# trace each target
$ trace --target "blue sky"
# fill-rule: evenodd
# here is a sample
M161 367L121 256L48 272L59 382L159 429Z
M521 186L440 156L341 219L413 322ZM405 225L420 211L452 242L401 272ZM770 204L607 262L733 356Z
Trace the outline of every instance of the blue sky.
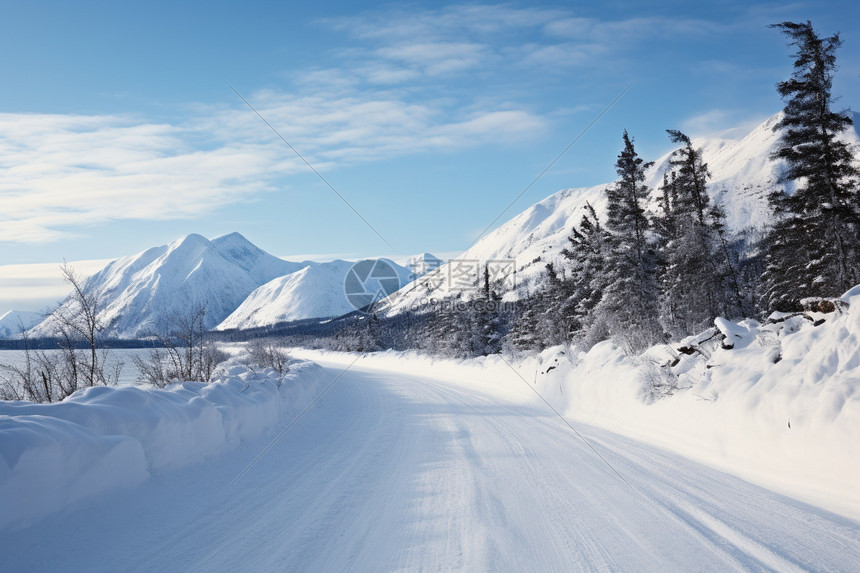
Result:
M751 126L782 108L773 84L791 74L791 58L782 36L766 25L784 20L811 20L821 35L841 31L840 70L833 88L844 106L858 109L860 88L860 9L850 2L780 4L721 1L704 4L683 2L517 3L185 2L36 2L5 4L0 25L0 78L0 265L111 258L131 254L191 232L212 237L237 230L273 255L356 257L430 252L453 253L464 249L595 116L630 83L632 88L498 223L559 189L611 181L623 128L629 130L646 160L671 150L664 129L676 127L696 136ZM237 89L386 239L383 243L224 83Z

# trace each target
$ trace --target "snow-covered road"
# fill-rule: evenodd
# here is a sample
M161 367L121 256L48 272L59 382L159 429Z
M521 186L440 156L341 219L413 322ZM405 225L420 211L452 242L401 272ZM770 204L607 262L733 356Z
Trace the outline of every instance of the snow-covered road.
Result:
M0 570L194 570L389 571L393 570L542 571L581 570L690 571L763 570L855 570L860 560L860 524L782 496L671 454L608 432L573 424L627 482L623 481L513 373L505 379L476 381L448 372L411 373L377 369L358 361L310 411L232 487L227 486L266 445L254 443L208 464L156 475L142 486L113 494L0 538ZM333 379L348 364L346 356L323 363Z

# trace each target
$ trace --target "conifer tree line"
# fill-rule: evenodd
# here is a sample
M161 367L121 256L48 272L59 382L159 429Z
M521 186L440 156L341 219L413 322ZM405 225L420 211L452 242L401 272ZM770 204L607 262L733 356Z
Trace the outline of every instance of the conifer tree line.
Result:
M622 147L615 164L618 180L605 191L607 207L603 220L589 204L573 229L560 264L547 264L545 286L524 301L507 337L516 347L545 346L572 341L587 349L600 340L612 339L629 352L638 352L653 344L690 335L711 326L715 317L738 318L801 310L804 297L837 297L860 281L860 178L849 146L838 135L853 124L848 111L833 111L832 80L836 67L835 52L842 43L838 34L822 39L809 23L784 22L771 26L786 35L789 46L796 48L793 75L776 86L786 105L782 117L774 129L781 132L781 143L772 158L782 160L786 167L781 183L794 191L776 190L769 198L773 218L765 237L752 248L727 234L723 209L711 201L707 191L710 173L700 151L682 131L667 130L668 138L679 147L670 155L670 167L657 190L645 186L645 171L650 165L637 154L632 137L625 131L622 136ZM658 208L647 209L652 195Z
M787 36L789 46L795 48L793 75L775 86L786 106L776 127L782 139L773 157L785 166L781 187L768 198L772 216L763 237L730 236L723 207L712 200L707 190L711 174L699 148L681 131L670 129L666 133L676 148L656 190L646 185L646 172L651 164L637 154L633 137L624 130L615 164L618 179L605 190L606 210L601 214L588 203L575 221L560 260L546 264L545 274L535 290L517 302L514 310L487 311L486 301L502 301L502 293L495 291L485 268L483 285L475 299L458 298L458 312L406 314L382 319L373 316L317 343L344 350L417 349L435 354L472 356L496 353L504 349L538 349L571 342L584 350L603 340L612 340L629 353L637 353L654 344L680 339L712 327L717 316L736 319L803 310L803 299L837 297L860 282L860 178L851 150L839 135L854 124L847 110L834 111L831 90L840 35L821 38L809 23L782 22L771 27Z

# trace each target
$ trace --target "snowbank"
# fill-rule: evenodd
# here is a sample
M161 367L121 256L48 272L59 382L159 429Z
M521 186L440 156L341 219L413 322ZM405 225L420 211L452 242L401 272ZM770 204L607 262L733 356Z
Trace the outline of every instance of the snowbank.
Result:
M325 382L321 367L309 362L294 362L282 381L273 370L255 371L231 361L223 366L212 383L182 383L163 390L137 387L97 387L78 392L58 404L34 404L26 402L0 402L0 529L24 527L42 517L88 497L141 483L151 474L175 469L210 459L236 447L242 442L270 435L288 419L306 407L319 392Z
M860 296L851 296L848 312L823 315L814 312L806 316L777 317L781 322L763 325L749 319L738 324L718 318L715 329L671 347L654 347L640 357L629 358L607 341L586 352L574 357L557 348L518 365L519 370L529 370L528 362L534 362L537 389L569 417L669 449L688 457L796 498L855 519L860 519L860 306Z

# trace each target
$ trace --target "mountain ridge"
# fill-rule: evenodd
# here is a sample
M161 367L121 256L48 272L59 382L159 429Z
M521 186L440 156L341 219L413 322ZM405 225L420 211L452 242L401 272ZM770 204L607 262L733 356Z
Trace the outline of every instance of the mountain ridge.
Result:
M586 204L592 205L601 219L605 218L605 191L614 181L588 187L563 189L531 205L486 235L455 260L470 261L514 260L516 268L516 288L505 293L504 300L514 300L527 295L542 281L546 263L559 261L573 226L579 224ZM692 138L693 146L701 149L712 176L708 183L708 192L712 200L725 208L727 229L731 235L764 232L772 214L767 200L769 193L779 188L791 193L794 189L793 182L781 182L785 167L782 161L772 159L772 154L779 144L780 134L773 129L782 116L780 111L739 138L713 137ZM392 316L422 306L421 301L434 296L439 298L456 297L470 298L477 289L459 289L447 282L451 267L451 261L385 300L380 312ZM658 208L657 199L663 175L670 170L670 152L658 158L646 172L646 183L650 189L648 210L653 212ZM854 129L843 132L839 137L849 143L860 166L860 138L856 121Z
M210 240L193 232L167 244L114 260L85 281L88 290L96 292L101 301L100 317L105 325L105 335L121 338L139 338L169 332L177 319L197 306L205 306L204 327L211 328L218 324L256 288L274 278L298 270L302 264L282 260L261 250L241 235L234 233ZM30 331L33 336L50 336L57 328L50 317Z
M357 262L338 259L323 263L312 263L297 272L278 277L254 290L215 330L247 329L312 318L334 318L357 310L346 296L344 285L347 274ZM374 259L384 262L396 272L401 286L412 280L413 271L386 258Z

